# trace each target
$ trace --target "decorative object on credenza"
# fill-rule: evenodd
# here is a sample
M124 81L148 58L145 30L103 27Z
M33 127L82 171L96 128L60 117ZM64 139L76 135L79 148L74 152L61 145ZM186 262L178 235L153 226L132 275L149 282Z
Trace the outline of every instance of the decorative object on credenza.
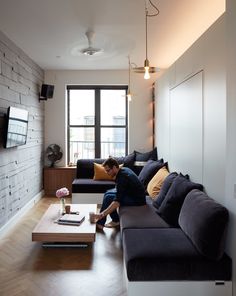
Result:
M54 85L42 84L41 89L41 91L39 95L39 101L43 100L47 100L48 99L53 98L54 90Z
M66 205L66 196L70 195L69 194L69 190L65 187L61 188L56 191L56 198L57 196L60 200L61 206L61 214L65 214L66 212L65 203Z
M144 67L135 67L134 70L137 73L144 73L144 79L149 79L150 77L150 73L154 73L158 71L159 70L155 67L149 65L148 54L147 55L148 37L148 17L152 17L156 16L160 13L159 9L155 6L151 0L146 0L145 3L145 49L146 54L144 62ZM151 12L151 9L154 9L154 12ZM151 7L149 8L148 9L148 4Z
M56 144L51 144L47 147L46 152L46 156L48 160L51 164L50 163L50 167L54 167L55 163L61 160L63 155L63 154L62 150L60 146Z

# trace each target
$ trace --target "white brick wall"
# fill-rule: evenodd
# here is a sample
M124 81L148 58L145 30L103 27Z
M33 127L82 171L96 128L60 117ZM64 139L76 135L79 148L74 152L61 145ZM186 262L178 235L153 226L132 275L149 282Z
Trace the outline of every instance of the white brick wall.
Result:
M21 208L38 194L42 189L42 177L44 145L44 104L38 102L38 96L40 87L44 79L44 71L38 66L20 49L0 31L0 126L0 228L12 218ZM16 148L4 149L3 144L4 121L3 117L9 106L13 106L25 109L29 111L29 120L27 140L27 144Z

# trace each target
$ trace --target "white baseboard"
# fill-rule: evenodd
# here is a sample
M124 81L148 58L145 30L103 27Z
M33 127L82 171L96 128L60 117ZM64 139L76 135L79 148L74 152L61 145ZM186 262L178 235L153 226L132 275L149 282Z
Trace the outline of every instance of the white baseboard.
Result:
M1 238L7 234L10 230L10 229L14 227L23 216L23 215L31 209L44 195L44 190L43 190L36 195L22 208L18 211L16 215L15 215L5 224L0 228L0 238Z
M152 296L203 296L232 296L232 282L230 281L198 281L177 281L143 282L132 282L128 281L127 290L127 296L141 296L145 295Z
M123 257L123 265L124 269L123 276L127 292L127 296L141 296L145 295L152 296L224 296L233 296L233 288L232 281L196 281L142 281L138 281L136 282L128 280L126 266L125 262Z

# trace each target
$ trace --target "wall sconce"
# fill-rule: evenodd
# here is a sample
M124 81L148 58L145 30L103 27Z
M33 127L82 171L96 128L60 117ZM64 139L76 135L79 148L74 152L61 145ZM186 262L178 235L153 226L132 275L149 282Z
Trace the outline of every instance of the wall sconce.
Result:
M149 13L148 11L147 4L147 0L145 2L145 35L146 55L144 63L144 67L138 67L134 68L134 71L137 73L144 73L144 79L149 79L150 77L150 73L153 73L157 72L157 68L156 67L152 67L149 65L148 54L147 55L148 47L147 49L148 41L148 17L152 17L157 16L160 12L158 8L153 4L151 0L148 0L148 1L153 8L154 8L156 12L154 13Z
M50 98L53 98L54 89L54 85L42 84L41 91L39 95L39 101L44 100L46 100Z

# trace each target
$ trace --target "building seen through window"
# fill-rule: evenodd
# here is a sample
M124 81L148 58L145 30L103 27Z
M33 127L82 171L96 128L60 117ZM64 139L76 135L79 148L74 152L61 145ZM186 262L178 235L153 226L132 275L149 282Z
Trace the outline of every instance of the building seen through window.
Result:
M123 156L127 154L127 141L128 137L127 132L127 100L126 96L127 88L126 86L112 87L97 86L93 87L83 86L67 86L68 96L68 162L76 163L77 159L95 158L96 157L106 158L110 156Z

